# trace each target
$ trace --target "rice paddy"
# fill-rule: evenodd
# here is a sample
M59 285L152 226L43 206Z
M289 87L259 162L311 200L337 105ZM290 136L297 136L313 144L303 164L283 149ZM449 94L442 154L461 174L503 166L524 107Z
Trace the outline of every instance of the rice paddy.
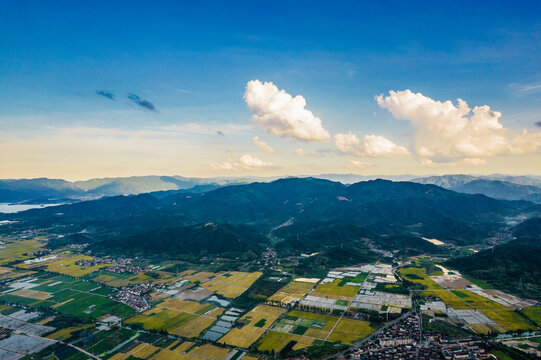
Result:
M270 327L282 314L286 312L286 309L281 308L272 306L264 305L259 305L248 313L243 316L240 320L248 325L265 329Z
M262 274L261 272L254 272L250 273L244 272L229 272L213 278L207 282L200 285L208 290L216 293L228 298L235 298L239 296L247 290Z
M401 277L408 281L415 283L421 284L427 287L428 290L438 290L443 289L442 287L428 277L425 268L421 267L406 267L397 270Z
M509 309L505 306L491 300L483 297L479 295L466 290L451 290L451 294L452 293L461 299L472 307L478 309L500 309L504 310Z
M267 299L269 301L280 304L291 304L296 302L303 298L309 291L313 289L314 285L313 283L296 281L292 281L285 286L273 295Z
M485 315L502 326L509 331L530 330L535 330L535 326L517 312L510 310L481 310Z
M274 350L275 352L279 352L291 342L293 345L291 350L296 350L305 348L310 346L314 342L313 338L273 331L268 331L259 341L257 347L258 351L270 352Z
M521 313L524 314L524 315L538 326L541 326L541 306L531 306L533 307L529 307L522 309Z
M346 344L351 344L367 336L376 330L371 327L369 322L345 318L342 318L334 330L331 334L328 339L330 341L340 342Z
M312 294L313 296L328 297L329 295L333 296L353 298L357 293L360 287L356 286L348 285L343 284L340 279L337 279L332 282L327 283L318 285Z
M259 338L265 333L265 329L248 325L246 325L241 328L234 328L219 340L220 343L243 348L248 348Z

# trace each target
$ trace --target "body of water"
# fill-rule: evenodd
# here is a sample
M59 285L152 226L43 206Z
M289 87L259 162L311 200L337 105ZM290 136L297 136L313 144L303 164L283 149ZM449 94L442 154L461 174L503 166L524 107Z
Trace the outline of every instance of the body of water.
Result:
M52 206L56 206L61 205L63 204L18 204L0 203L0 213L15 213L32 209L38 208L42 208Z

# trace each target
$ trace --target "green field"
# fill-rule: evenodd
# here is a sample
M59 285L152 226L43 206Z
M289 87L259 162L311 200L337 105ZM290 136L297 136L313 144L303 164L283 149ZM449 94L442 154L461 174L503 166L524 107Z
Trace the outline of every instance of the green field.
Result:
M123 318L133 315L135 311L127 305L117 302L108 298L111 293L111 291L97 284L87 282L67 276L47 273L35 275L36 280L32 282L39 285L31 289L33 290L47 293L51 296L45 300L41 300L12 294L6 294L0 295L0 300L11 303L15 303L35 307L51 307L60 312L71 315L87 317L97 318L105 314L111 314Z
M531 306L533 307L529 307L522 309L522 313L529 319L536 324L536 325L541 327L541 306Z
M315 338L324 339L327 337L339 318L335 316L308 312L296 310L291 310L285 317L278 321L278 323L272 328L278 331L290 333L298 335L304 335Z

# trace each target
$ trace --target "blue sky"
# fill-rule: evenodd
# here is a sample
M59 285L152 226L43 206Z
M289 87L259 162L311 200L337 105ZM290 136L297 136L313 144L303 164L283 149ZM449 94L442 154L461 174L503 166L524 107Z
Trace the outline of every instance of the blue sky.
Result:
M41 176L78 178L158 173L200 176L249 174L290 174L310 172L415 173L456 172L486 173L491 172L539 173L538 137L520 138L521 148L482 151L442 150L421 153L422 141L418 112L397 119L396 112L375 101L375 96L408 89L436 101L464 99L470 107L486 105L502 114L499 121L505 129L519 133L525 128L531 135L540 130L541 83L541 3L536 1L506 2L333 2L299 1L247 2L171 1L149 2L1 1L0 24L0 139L2 177ZM254 125L253 114L243 97L247 82L258 79L306 99L306 108L316 116L330 135L329 141L313 141L271 131L267 123ZM408 157L397 160L391 152L378 156L367 150L365 135L381 136L408 150ZM360 150L340 150L334 135L356 133ZM244 166L236 159L247 153L270 166ZM166 157L159 150L164 129L180 129L178 139L164 138ZM253 147L254 135L266 141L276 152L266 154ZM132 93L153 104L157 111L149 111L126 97ZM149 153L137 147L141 136L148 140ZM96 90L113 94L116 101L97 95ZM297 157L290 154L301 147L305 154ZM475 135L473 141L495 141ZM514 134L505 134L510 145L515 139ZM214 164L238 164L229 169ZM207 129L193 132L184 127ZM355 168L350 161L366 164ZM155 157L164 159L156 166Z

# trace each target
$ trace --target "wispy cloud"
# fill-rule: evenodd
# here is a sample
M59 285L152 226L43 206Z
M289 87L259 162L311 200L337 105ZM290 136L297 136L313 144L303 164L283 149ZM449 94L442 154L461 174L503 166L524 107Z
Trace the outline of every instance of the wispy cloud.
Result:
M110 92L103 90L97 90L96 93L98 95L109 99L114 101L116 100L114 94Z
M145 99L143 99L137 95L132 93L127 94L128 99L132 100L134 103L150 111L156 112L157 111L153 103Z
M534 82L532 83L526 83L528 84L522 83L513 83L509 84L509 87L513 90L519 93L525 93L538 90L541 90L541 82Z
M522 85L519 89L518 91L521 92L525 92L538 89L541 89L541 84L531 84L529 85Z
M259 139L258 135L252 138L254 144L262 150L267 152L272 153L274 152L274 149L270 146L264 141Z

